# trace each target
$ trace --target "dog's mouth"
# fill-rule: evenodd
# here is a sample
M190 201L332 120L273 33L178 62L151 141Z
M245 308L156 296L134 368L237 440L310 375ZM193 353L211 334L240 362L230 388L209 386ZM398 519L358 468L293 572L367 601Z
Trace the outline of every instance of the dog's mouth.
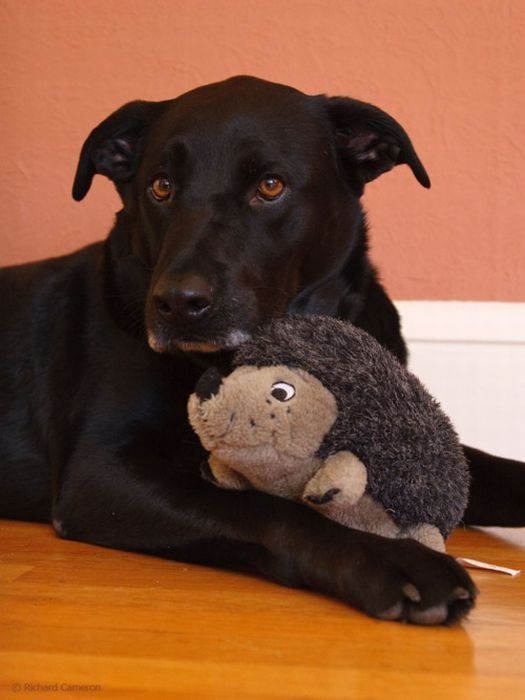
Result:
M172 345L177 349L184 352L214 353L218 352L226 348L222 345L218 343L206 342L178 341L173 341Z
M206 435L207 449L211 451L212 450L231 447L228 440L229 433L230 434L236 418L234 413L231 413L226 424L219 428L219 433L214 429L206 431ZM201 429L207 427L207 421L203 419L202 415L200 416L201 424Z
M221 351L234 350L249 339L251 334L243 330L233 330L221 337L208 339L203 338L187 339L165 337L163 333L150 330L148 332L148 344L152 350L158 353L169 353L177 351L192 353L216 353Z

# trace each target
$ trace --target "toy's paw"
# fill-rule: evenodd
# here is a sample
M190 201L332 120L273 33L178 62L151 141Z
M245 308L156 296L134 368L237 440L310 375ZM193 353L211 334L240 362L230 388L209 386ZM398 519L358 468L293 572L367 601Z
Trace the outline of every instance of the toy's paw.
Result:
M329 457L314 474L305 486L302 496L302 500L316 507L322 507L332 503L337 496L337 509L350 508L358 503L365 491L367 480L367 474L366 469L360 460L350 452L342 451Z
M321 494L315 493L305 493L302 499L316 506L322 506L332 502L335 496L340 493L341 489L333 487Z
M363 608L370 614L383 620L394 620L426 625L451 624L464 617L473 606L478 592L466 571L453 559L447 555L435 552L411 540L392 540L380 543L376 561L361 562L360 575L363 579ZM370 566L369 576L365 571Z
M220 488L226 489L243 490L252 488L250 482L241 474L235 471L212 454L209 458L207 462L203 462L200 469L201 475L205 480L209 481Z
M208 462L209 461L203 461L200 466L200 473L202 478L207 481L214 484L214 485L218 485L218 482L213 473Z
M405 537L413 539L437 551L442 552L446 552L445 541L441 533L437 527L428 523L423 523L404 530L400 535L401 537Z

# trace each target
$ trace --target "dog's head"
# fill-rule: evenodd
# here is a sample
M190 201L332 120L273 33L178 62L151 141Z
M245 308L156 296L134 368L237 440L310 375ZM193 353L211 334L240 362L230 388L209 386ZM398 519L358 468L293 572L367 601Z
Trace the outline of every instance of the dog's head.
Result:
M155 351L190 350L209 352L237 347L261 321L287 312L301 298L339 275L358 244L363 221L359 202L365 183L399 164L406 163L422 185L429 187L429 179L405 131L394 119L376 107L352 99L308 96L292 88L248 77L238 77L194 90L173 100L161 102L133 102L123 106L94 129L83 146L72 193L77 201L87 194L94 174L104 174L115 183L124 205L116 225L127 240L120 243L121 256L135 261L147 275L144 316L149 343Z

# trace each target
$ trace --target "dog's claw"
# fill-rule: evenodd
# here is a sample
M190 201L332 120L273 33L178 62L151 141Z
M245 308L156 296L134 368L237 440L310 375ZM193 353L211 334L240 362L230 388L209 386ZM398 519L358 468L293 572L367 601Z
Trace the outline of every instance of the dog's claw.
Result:
M471 598L471 594L470 593L466 588L462 587L457 587L452 591L451 600L467 600Z
M411 583L405 583L402 588L404 595L411 601L417 603L421 602L421 596L417 588Z
M442 624L447 620L448 614L448 606L444 603L442 603L425 609L413 608L409 610L408 617L409 621L421 625L437 625Z
M398 620L402 617L403 611L403 603L400 601L378 614L377 617L382 620L389 621L393 621Z

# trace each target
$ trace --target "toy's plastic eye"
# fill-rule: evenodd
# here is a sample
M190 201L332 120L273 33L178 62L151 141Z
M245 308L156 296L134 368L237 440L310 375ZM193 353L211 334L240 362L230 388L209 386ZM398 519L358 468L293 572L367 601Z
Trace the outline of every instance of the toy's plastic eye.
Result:
M294 397L295 393L295 387L285 382L278 382L272 385L271 395L278 400L284 402L289 400Z

